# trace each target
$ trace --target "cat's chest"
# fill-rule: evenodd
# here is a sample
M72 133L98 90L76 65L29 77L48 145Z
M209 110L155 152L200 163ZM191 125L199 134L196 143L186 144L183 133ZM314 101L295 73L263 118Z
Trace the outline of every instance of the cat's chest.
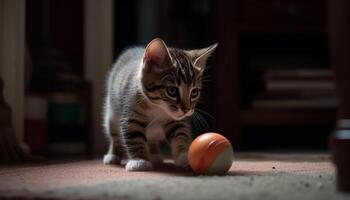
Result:
M159 107L146 102L145 102L138 104L133 108L139 112L142 112L143 117L144 115L144 120L147 121L147 125L145 131L148 139L154 140L158 140L162 138L164 138L164 125L170 121L172 120L163 110L163 109Z

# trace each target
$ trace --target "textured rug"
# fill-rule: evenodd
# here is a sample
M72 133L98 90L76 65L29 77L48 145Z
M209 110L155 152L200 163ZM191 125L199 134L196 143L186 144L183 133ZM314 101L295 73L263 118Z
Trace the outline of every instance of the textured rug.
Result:
M335 192L335 171L328 155L322 154L317 155L301 154L286 155L276 154L238 154L229 172L223 176L198 176L181 171L170 162L165 163L156 167L155 171L149 172L125 172L121 166L103 166L101 160L71 161L64 163L53 162L21 165L0 166L0 199L126 199L130 200L137 199L163 200L170 199L260 199L350 199L350 195Z

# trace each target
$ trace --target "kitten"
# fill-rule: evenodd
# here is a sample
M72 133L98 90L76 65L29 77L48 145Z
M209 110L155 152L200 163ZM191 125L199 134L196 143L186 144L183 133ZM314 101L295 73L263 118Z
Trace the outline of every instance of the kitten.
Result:
M110 143L108 152L103 159L104 164L120 164L123 153L129 158L125 167L127 171L142 171L151 170L155 162L162 162L157 142L161 139L166 139L170 146L175 163L179 167L188 168L187 151L192 140L190 124L187 122L187 118L192 115L201 92L203 72L208 58L218 44L203 49L186 51L167 47L163 40L158 38L151 41L146 48L132 48L126 51L120 56L108 75L107 86L103 116L103 126Z

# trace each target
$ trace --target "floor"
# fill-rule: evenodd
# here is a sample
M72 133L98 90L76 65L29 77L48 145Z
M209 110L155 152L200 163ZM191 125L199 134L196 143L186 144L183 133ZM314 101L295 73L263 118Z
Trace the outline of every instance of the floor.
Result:
M248 153L244 154L238 154L229 171L225 176L198 176L178 170L170 161L156 167L155 171L149 172L125 172L121 166L104 166L100 160L91 160L62 162L49 162L20 165L0 166L0 199L180 199L210 199L214 198L219 199L233 198L238 199L295 199L350 199L350 196L336 192L335 187L335 170L328 154L264 154Z

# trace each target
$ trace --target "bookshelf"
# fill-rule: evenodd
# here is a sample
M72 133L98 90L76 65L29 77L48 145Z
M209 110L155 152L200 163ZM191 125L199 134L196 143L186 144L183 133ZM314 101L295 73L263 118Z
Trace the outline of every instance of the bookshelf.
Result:
M325 132L329 130L336 118L336 111L337 101L335 93L335 79L330 69L328 38L326 28L326 2L322 0L312 0L308 1L296 0L288 0L284 1L272 0L261 1L257 0L240 0L230 1L217 1L217 37L220 44L216 58L216 103L217 107L215 115L217 119L216 124L217 130L224 134L239 148L242 135L252 128L265 129L287 129L291 127L296 128L302 132L304 127L324 127ZM281 71L286 72L287 76L277 73Z
M26 78L25 91L25 131L24 138L26 143L30 146L32 153L47 156L87 156L92 154L93 139L92 136L93 123L92 114L92 105L93 89L90 81L84 78L86 67L83 61L84 53L83 37L84 23L84 1L81 0L72 2L55 0L49 1L38 1L28 0L26 4L26 29L25 29L27 57L25 65Z
M282 110L278 109L274 109L258 110L259 109L244 110L240 112L241 122L242 126L264 126L287 125L302 125L325 124L330 123L335 115L335 110L330 108L331 109L286 109Z

